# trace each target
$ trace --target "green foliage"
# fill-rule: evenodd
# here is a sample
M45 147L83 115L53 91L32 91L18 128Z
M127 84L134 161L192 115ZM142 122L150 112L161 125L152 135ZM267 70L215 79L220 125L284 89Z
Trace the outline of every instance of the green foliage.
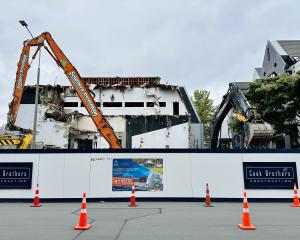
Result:
M200 117L200 119L203 124L207 124L211 123L215 109L213 105L213 100L210 99L210 92L206 90L195 90L193 96L192 95L192 100L194 107L195 107L199 117Z
M228 125L228 127L232 129L236 132L242 134L244 131L244 123L234 118L233 117Z
M289 134L296 143L298 144L299 133L298 129L299 125L300 101L300 74L298 73L295 75L291 75L285 74L279 75L275 77L266 78L255 81L257 82L250 83L250 87L246 94L246 96L251 103L257 108L257 111L262 117L265 121L271 123L275 128L277 134L282 133Z
M194 106L202 123L204 124L204 129L205 147L209 147L210 145L210 138L211 132L210 125L212 121L215 108L213 105L213 101L210 97L210 92L206 90L195 90L191 99Z

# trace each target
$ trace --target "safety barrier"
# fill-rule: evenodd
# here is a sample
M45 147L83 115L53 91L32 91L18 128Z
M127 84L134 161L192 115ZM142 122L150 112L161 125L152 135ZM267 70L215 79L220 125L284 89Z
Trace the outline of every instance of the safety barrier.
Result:
M126 162L133 162L137 168L150 169L146 178L141 175L136 182L136 190L140 198L205 198L203 188L208 182L211 189L212 198L221 198L228 199L241 198L241 193L246 188L249 198L291 198L291 191L294 183L298 183L296 175L299 171L300 161L300 151L235 151L218 151L169 149L165 150L159 149L155 150L126 150L114 151L110 150L74 151L67 150L23 151L10 150L0 152L0 199L31 198L34 194L34 187L38 184L43 190L40 194L40 198L82 198L82 192L86 192L89 198L128 198L128 191L131 191L131 181L117 174L133 171L119 167ZM258 174L266 174L267 180Z

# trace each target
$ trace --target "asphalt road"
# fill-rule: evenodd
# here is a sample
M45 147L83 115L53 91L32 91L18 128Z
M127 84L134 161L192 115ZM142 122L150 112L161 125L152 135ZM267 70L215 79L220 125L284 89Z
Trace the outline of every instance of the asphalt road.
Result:
M208 240L220 239L225 240L244 240L248 239L265 240L299 239L300 233L300 208L292 208L286 203L249 203L252 223L257 227L257 231L242 231L236 225L242 221L242 203L215 203L213 208L202 207L202 203L192 202L144 202L137 208L128 208L126 203L97 203L87 203L89 220L92 224L92 228L86 231L79 231L73 230L74 225L78 222L81 203L46 203L40 208L31 208L28 203L0 203L1 220L0 225L0 240L32 240L36 239L43 240L70 240L74 239L99 240L135 240L139 239L164 240L174 239L183 240L203 239Z

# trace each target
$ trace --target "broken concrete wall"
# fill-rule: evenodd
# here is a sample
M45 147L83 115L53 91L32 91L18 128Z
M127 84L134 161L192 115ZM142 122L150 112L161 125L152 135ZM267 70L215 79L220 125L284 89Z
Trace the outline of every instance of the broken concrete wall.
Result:
M169 85L157 84L159 85L150 87L142 86L134 87L121 85L115 86L102 86L90 85L89 88L97 105L100 109L114 130L117 136L120 140L123 148L132 148L131 142L132 136L177 125L191 121L191 115L180 92L178 87ZM73 88L68 86L40 86L40 90L38 114L38 122L37 131L42 135L48 135L49 132L57 133L57 136L49 134L55 138L63 137L62 142L58 142L57 147L64 148L68 147L72 148L92 146L92 148L104 148L108 147L107 142L101 136ZM34 108L35 86L26 86L20 107L17 123L20 127L32 129ZM44 137L38 137L37 140L49 145L54 143L46 136ZM60 129L62 126L65 130Z
M109 148L109 146L105 139L100 134L92 120L89 116L77 116L72 123L72 128L78 132L77 135L71 137L71 139L79 138L83 140L85 136L88 136L87 139L91 139L88 137L92 135L98 140L93 141L98 143L93 145L96 146L103 148ZM122 147L126 148L126 118L122 116L115 116L113 117L106 117L106 119L114 130L115 133L120 140L122 144ZM89 132L86 135L85 132ZM73 146L76 147L76 144Z
M137 135L132 137L132 148L189 148L190 146L190 140L189 136L190 132L190 127L189 123L185 123L167 128L165 128L158 130Z
M204 127L202 123L190 123L190 134L189 138L190 142L189 144L189 148L204 148Z
M44 148L68 148L68 144L69 140L68 141L69 133L69 126L67 123L54 121L49 119L45 125L45 121L37 123L37 131L38 131L36 139L38 144L44 146Z
M109 148L109 144L107 142L101 135L99 132L93 132L83 131L76 129L71 128L70 130L69 139L69 148L76 149L95 149L99 148L103 149L104 148Z
M47 148L68 148L68 139L70 124L72 120L72 115L66 114L63 110L63 101L62 94L64 91L65 87L58 86L42 85L39 90L39 102L37 114L37 133L36 140L39 146ZM34 128L33 127L35 90L35 86L26 86L24 92L15 125L23 128L30 129Z
M168 127L177 125L188 122L190 117L186 116L163 116L152 115L148 116L126 116L127 122L126 132L127 140L126 147L131 149L132 145L132 136L133 136L145 133L150 132Z
M111 88L103 88L97 87L93 89L95 96L94 100L104 115L108 116L131 115L139 116L142 115L174 115L174 107L173 103L178 102L178 111L175 115L189 115L188 111L176 87L162 88L157 87L148 88L138 87L134 88L128 87L129 88L124 87ZM87 116L87 112L79 98L71 94L65 94L64 102L66 111L71 110L75 110Z

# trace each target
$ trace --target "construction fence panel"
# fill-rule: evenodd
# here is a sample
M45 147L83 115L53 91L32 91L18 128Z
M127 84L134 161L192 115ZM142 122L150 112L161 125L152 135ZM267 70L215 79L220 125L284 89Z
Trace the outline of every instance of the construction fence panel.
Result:
M83 153L70 152L62 153L0 153L0 199L10 198L33 198L36 184L40 184L40 198L81 198L83 192L86 192L89 198L129 198L131 191L114 188L116 183L126 185L128 180L118 176L114 176L123 162L134 161L138 166L155 162L156 166L150 166L151 172L159 173L150 175L157 178L152 181L157 184L149 187L146 191L137 191L137 197L161 198L197 198L205 196L205 183L209 184L211 196L217 198L241 198L244 190L243 162L296 163L297 172L299 173L300 160L299 153L228 153L182 152L176 153L160 151L156 153L152 152L113 152L103 153L99 152ZM33 163L31 189L13 189L1 187L1 182L7 173L1 166L7 162L11 163L22 162L29 162ZM292 189L251 189L247 190L249 198L290 198L294 195ZM125 176L134 179L136 173L130 174L130 168ZM19 178L13 176L9 179ZM161 179L156 177L160 175Z

